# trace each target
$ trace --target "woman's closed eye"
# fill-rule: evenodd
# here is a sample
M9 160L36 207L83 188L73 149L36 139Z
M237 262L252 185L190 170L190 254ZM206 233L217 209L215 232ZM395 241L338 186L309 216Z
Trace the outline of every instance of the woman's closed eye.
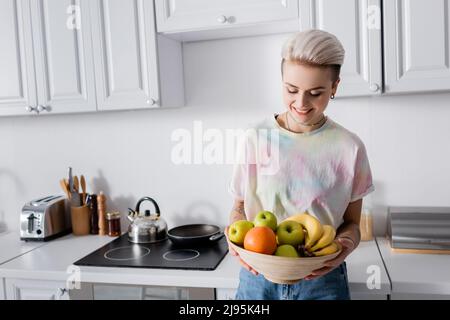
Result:
M317 97L321 95L322 94L321 92L315 93L313 93L309 92L309 95L313 97ZM287 89L288 93L293 94L298 93L298 91L292 91L288 90Z

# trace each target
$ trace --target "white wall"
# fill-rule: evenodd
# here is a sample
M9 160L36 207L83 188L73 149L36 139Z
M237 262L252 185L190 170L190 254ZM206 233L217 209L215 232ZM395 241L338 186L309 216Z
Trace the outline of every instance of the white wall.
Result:
M184 59L187 106L179 109L31 117L0 118L0 228L18 229L18 217L24 202L37 197L60 192L58 180L67 174L67 166L72 166L76 174L86 174L90 192L105 191L109 197L109 207L126 212L126 207L133 207L139 197L147 195L156 199L170 227L190 222L210 222L225 226L232 200L226 190L231 171L231 165L174 165L171 161L171 133L178 128L192 129L194 120L202 120L204 129L213 128L222 129L243 127L248 123L284 109L281 100L280 51L285 35L269 36L188 43L184 45ZM370 98L340 99L331 102L327 111L329 116L360 136L366 144L377 190L370 199L375 209L377 234L384 233L384 218L387 205L450 206L450 156L449 93L411 95Z

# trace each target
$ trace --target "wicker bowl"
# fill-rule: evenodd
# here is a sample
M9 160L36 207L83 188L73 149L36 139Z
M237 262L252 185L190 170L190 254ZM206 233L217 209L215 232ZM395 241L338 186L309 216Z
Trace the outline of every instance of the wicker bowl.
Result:
M294 284L310 274L313 270L320 269L325 261L335 258L342 250L341 244L337 243L339 247L338 251L329 255L317 257L302 257L296 258L262 254L246 250L236 245L230 241L228 241L229 246L237 252L242 260L249 265L268 280L275 283L282 284Z

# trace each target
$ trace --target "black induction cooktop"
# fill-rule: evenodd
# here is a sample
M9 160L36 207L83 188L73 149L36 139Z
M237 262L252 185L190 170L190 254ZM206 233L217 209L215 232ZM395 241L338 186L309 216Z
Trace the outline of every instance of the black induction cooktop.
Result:
M176 246L168 239L157 243L149 244L135 244L128 241L128 235L125 233L120 237L100 248L74 263L74 264L80 266L123 267L140 268L188 269L195 270L214 270L219 264L228 252L228 245L224 237L216 242L202 246L188 247L182 247Z

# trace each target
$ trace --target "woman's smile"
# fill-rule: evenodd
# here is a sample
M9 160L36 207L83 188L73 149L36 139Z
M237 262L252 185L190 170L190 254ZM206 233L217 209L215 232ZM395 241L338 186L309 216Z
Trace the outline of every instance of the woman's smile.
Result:
M291 109L294 113L297 116L301 118L305 118L305 117L310 115L312 112L310 111L314 110L312 108L308 109L297 109L293 107L291 107Z

